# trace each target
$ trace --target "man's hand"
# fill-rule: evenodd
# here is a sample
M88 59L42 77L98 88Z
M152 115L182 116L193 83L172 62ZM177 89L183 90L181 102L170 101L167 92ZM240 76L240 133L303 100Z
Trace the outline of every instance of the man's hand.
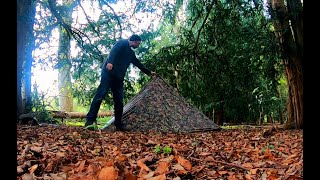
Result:
M151 72L150 76L153 78L157 75L156 72L152 71Z
M109 63L106 65L107 70L111 71L113 67L113 64Z

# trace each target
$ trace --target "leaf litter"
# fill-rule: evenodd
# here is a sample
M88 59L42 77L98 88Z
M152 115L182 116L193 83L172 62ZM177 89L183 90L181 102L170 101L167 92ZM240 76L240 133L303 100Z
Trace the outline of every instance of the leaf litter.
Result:
M270 180L283 179L303 179L303 130L267 129L268 133L260 128L246 128L206 132L184 133L139 132L91 131L81 127L44 125L36 126L17 125L17 180L33 179L76 180L111 180L115 179L122 180L157 180L206 179L244 180L262 179ZM168 151L163 151L166 146Z

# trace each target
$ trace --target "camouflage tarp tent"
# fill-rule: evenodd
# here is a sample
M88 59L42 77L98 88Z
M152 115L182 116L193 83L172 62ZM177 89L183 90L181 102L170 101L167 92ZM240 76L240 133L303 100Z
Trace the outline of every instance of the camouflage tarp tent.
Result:
M178 93L173 87L166 83L164 79L159 76L156 76L149 81L141 90L138 94L131 99L124 107L122 122L126 125L128 130L133 131L150 131L173 132L193 132L215 130L219 129L219 126L197 109L187 102L185 98ZM102 129L107 130L115 126L108 126L114 121L114 117Z

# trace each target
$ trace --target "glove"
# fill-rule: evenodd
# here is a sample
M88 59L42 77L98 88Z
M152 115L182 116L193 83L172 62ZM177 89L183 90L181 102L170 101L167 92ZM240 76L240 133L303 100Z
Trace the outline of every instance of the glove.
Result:
M152 71L151 72L150 76L153 78L157 76L156 72Z

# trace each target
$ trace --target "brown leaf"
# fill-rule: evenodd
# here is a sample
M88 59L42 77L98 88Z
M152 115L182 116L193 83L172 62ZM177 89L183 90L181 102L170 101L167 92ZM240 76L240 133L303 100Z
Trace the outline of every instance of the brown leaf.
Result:
M144 169L140 169L138 176L138 180L139 178L143 178L144 176L148 174L148 172Z
M255 175L257 172L258 168L254 169L250 169L250 174Z
M162 161L158 163L158 166L156 170L156 174L164 174L169 171L168 165L169 167L169 163L170 162Z
M114 166L114 161L112 160L105 160L104 162L103 160L102 166L108 166L106 167L113 166Z
M150 171L149 173L142 176L144 179L148 179L154 176L155 174L155 172L154 171Z
M153 142L155 141L149 140L146 142L146 145L155 145L157 143Z
M49 162L44 170L46 172L51 172L52 171L53 163L54 162Z
M32 146L30 149L32 149L30 150L38 153L42 153L41 152L43 148L41 147Z
M78 176L72 176L68 177L68 180L80 180L82 179Z
M200 166L197 166L193 168L193 172L196 173L198 173L203 170L206 166L204 165Z
M82 160L79 166L75 171L78 172L82 172L84 170L85 166L86 160Z
M141 159L137 161L137 165L142 169L148 172L150 171L150 168L148 167L144 164L145 160L146 159Z
M252 179L250 175L248 174L246 174L245 177L246 180L251 180Z
M228 175L228 180L240 180L234 175L230 175L229 177Z
M219 171L217 172L221 175L228 174L228 171Z
M62 172L66 173L72 170L72 167L70 166L62 166L61 171L62 169Z
M98 180L114 180L118 178L118 170L117 170L112 166L108 166L110 167L106 167L102 168L98 176Z
M24 172L23 168L22 168L19 166L17 166L17 174L19 174L23 172Z
M253 165L250 163L245 163L241 165L243 166L243 167L251 169L249 168L253 168Z
M266 178L269 180L276 180L278 178L274 175L271 175Z
M55 180L63 180L67 179L67 177L66 173L62 173L64 172L60 173L56 173L58 174L50 173L50 176Z
M90 173L94 173L98 171L99 169L99 167L95 164L89 164L87 168L87 172Z
M34 180L35 179L33 174L32 174L27 173L23 174L21 178L23 179L21 180Z
M96 180L97 179L94 175L90 174L87 175L82 177L81 176L81 180Z
M163 175L154 176L156 177L147 178L147 180L166 180L166 178L165 174L161 174Z
M37 169L38 165L39 164L36 164L34 165L28 169L31 175L32 174L33 174L36 169Z
M58 158L65 157L65 153L63 152L57 152L56 155Z
M212 153L207 152L203 152L198 155L202 156L205 156L212 155Z
M177 170L179 171L175 174L181 175L185 175L189 172L184 169L180 169L182 170Z
M172 169L175 170L184 170L184 169L180 164L176 164L172 166Z
M126 156L122 154L122 155L117 156L117 160L120 162L123 162L127 160L128 159L127 156Z
M192 167L192 165L189 160L186 159L178 155L176 156L175 157L179 164L181 164L186 170L191 171Z
M128 180L137 180L137 176L134 175L130 172L129 172L125 175L125 179Z

